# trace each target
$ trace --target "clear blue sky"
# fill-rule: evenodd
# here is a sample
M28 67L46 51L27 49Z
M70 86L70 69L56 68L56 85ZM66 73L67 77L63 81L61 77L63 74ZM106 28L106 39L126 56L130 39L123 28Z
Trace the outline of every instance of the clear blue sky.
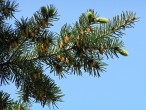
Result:
M144 0L102 0L69 0L16 0L20 3L19 9L22 11L16 14L16 18L21 18L21 16L27 17L31 17L33 13L39 9L42 6L49 4L54 4L58 10L59 14L61 15L59 21L54 23L56 25L52 28L55 32L59 32L61 26L66 23L73 24L77 20L81 13L86 12L87 9L93 9L99 13L103 17L111 18L116 15L120 14L123 11L127 10L136 12L138 17L140 17L139 22L136 23L135 28L125 30L126 35L122 38L125 43L125 48L130 53L128 57L119 56L121 57L109 60L104 60L110 65L107 68L107 72L101 73L101 78L95 78L87 75L83 75L82 77L71 75L64 79L59 80L59 78L55 77L56 83L60 86L62 90L65 95L63 98L64 102L58 104L59 110L146 110L146 62L145 58L146 54L146 37L144 32L146 32L146 15L144 10L146 10L146 1ZM38 104L34 104L31 110L50 110L47 106L43 108ZM1 88L12 93L17 89L12 86L3 87Z

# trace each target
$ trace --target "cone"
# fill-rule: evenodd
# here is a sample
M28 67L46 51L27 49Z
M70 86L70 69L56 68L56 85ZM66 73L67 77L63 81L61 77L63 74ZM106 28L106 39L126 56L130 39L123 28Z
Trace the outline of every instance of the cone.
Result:
M128 56L128 53L125 49L119 48L118 52L122 55L124 56Z
M108 23L110 21L106 18L101 17L94 19L96 23L97 22L104 23Z

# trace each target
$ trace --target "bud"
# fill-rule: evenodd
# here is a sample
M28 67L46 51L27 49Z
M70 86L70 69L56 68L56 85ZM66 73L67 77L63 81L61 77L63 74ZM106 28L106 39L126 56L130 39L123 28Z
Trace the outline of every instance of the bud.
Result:
M41 6L41 12L43 15L43 16L47 15L47 9L44 5L42 8Z
M57 59L60 60L61 60L61 55L57 55Z
M36 72L33 73L33 78L36 79L41 79L41 73L36 71Z
M84 30L81 29L80 33L83 35L84 35Z
M97 22L104 23L108 23L110 21L106 18L101 17L94 19L96 23Z
M7 17L11 16L10 15L10 10L6 8L3 10L3 14Z
M35 29L38 30L39 30L39 27L40 29L38 22L35 26Z
M46 45L49 47L51 45L52 41L47 38L45 40Z
M35 33L33 32L31 32L31 36L34 37L35 37Z
M55 9L53 7L48 10L48 14L49 16L53 16L53 15L55 11Z
M55 69L57 73L61 73L63 71L63 67L61 65L57 64L55 65Z
M93 16L93 12L91 11L90 10L87 14L88 19L89 18L92 18Z
M88 64L89 68L92 68L95 64L94 60L92 59L88 61Z
M88 18L90 23L94 21L94 16L92 11L89 11L87 14L87 18Z
M48 48L45 44L41 44L39 48L39 54L42 55L46 54L48 52Z
M69 64L69 60L66 56L66 63Z
M59 44L59 47L62 48L63 48L64 44L62 40Z
M10 44L11 48L16 48L18 46L18 42L16 41L14 41Z
M98 49L100 54L103 54L104 50L104 47L102 46Z
M87 32L91 32L92 30L91 26L89 24L87 27Z
M62 64L63 62L64 64L65 59L63 56L61 59Z
M70 40L70 36L66 35L64 41L67 45Z

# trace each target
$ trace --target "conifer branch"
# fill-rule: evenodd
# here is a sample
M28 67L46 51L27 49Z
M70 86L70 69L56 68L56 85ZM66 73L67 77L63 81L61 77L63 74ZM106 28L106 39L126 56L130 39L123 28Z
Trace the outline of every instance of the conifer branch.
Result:
M83 71L89 73L89 75L96 77L100 77L100 73L104 72L106 68L105 67L107 64L103 62L105 56L108 58L114 58L114 56L119 57L118 53L124 56L128 56L128 52L123 48L124 44L121 40L122 36L125 35L123 31L127 28L133 28L134 23L138 20L134 12L122 12L122 14L109 19L101 17L93 10L89 10L85 13L81 14L78 21L72 26L67 24L63 25L61 29L59 34L50 31L49 28L53 26L53 22L58 20L58 13L54 5L44 6L37 11L33 15L30 19L26 18L27 19L21 18L21 21L17 20L14 14L17 10L17 6L16 2L12 2L9 0L4 1L0 0L0 37L1 35L0 42L2 48L0 48L0 84L2 85L9 84L9 81L14 82L17 88L19 89L20 99L27 103L31 102L30 99L34 99L35 102L39 102L42 106L49 105L56 106L57 102L60 102L63 95L59 87L55 83L49 76L45 75L43 66L46 65L49 69L51 74L53 71L55 75L61 77L61 78L65 77L65 73L68 74L83 75ZM12 29L10 25L6 23L7 18L15 18L15 23L16 29ZM0 91L0 97L4 94ZM9 105L7 102L7 108Z

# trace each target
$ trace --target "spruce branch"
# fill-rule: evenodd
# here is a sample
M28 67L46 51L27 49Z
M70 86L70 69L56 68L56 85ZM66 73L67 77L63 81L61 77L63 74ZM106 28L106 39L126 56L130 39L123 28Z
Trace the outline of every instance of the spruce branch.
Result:
M60 52L66 52L67 54L66 50L68 50L74 54L75 55L73 55L75 59L85 59L87 58L82 56L90 56L94 53L91 51L96 51L97 53L98 58L99 58L105 54L109 59L109 55L112 59L114 56L118 57L118 53L122 54L121 53L117 48L122 48L123 46L123 42L119 39L125 34L121 31L124 30L126 28L131 28L134 23L137 19L135 13L131 12L124 12L119 16L114 17L112 20L108 20L104 18L97 17L97 19L95 15L90 15L93 11L88 15L82 14L79 18L79 22L76 22L74 26L73 27L69 25L66 24L61 28L60 35L58 38L58 40L60 47ZM81 72L80 70L82 66L82 64L87 63L87 61L81 63L80 60L75 66L77 65L77 69L76 67L75 70L77 73L81 74ZM88 17L90 17L90 21L88 18ZM73 70L72 68L72 73L74 70L74 69ZM92 20L91 18L92 16L93 18ZM69 40L68 41L68 42L65 41ZM75 62L75 61L76 60L72 61Z
M0 37L1 35L0 42L3 48L0 48L0 84L2 85L9 84L9 82L13 82L16 86L19 91L20 99L24 101L24 103L30 103L32 98L36 102L40 102L42 106L49 105L56 106L57 102L60 102L63 95L60 89L51 78L44 73L44 64L50 71L49 73L55 72L53 73L63 79L67 74L73 74L81 76L85 72L89 73L89 75L96 77L100 77L100 73L104 72L106 68L105 67L107 64L103 62L105 57L110 58L119 57L118 53L127 57L128 53L124 48L124 43L120 40L124 34L124 30L127 28L133 28L134 23L138 20L135 13L126 11L121 14L110 19L105 18L100 16L93 10L89 9L86 13L82 13L78 21L76 21L74 25L64 24L58 34L49 30L53 26L53 22L58 20L58 13L54 5L42 6L39 10L35 12L31 18L21 18L20 21L14 16L17 6L15 2L12 3L10 0L6 0L1 2L0 3ZM15 18L15 24L16 28L14 29L4 21L11 17Z
M136 18L136 14L132 12L130 12L126 11L128 12L124 12L119 16L113 17L113 19L109 20L110 21L106 24L100 24L100 26L95 29L97 31L96 35L97 39L99 37L108 37L106 36L112 37L116 37L114 36L121 37L124 33L120 31L122 30L126 30L124 29L133 27L134 22L136 22L138 18Z

